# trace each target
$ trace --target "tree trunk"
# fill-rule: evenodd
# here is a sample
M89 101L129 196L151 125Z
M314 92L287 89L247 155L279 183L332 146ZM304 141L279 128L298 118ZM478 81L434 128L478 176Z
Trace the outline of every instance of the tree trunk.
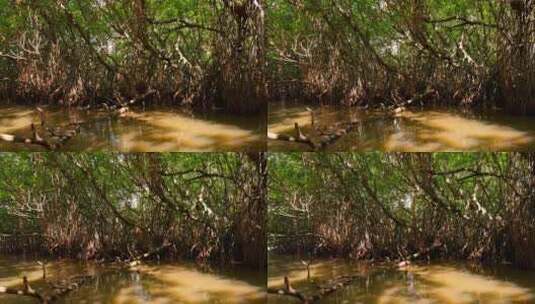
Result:
M535 0L511 0L506 2L508 2L509 8L504 11L504 16L498 23L502 31L500 40L500 61L499 65L500 75L500 84L503 95L505 107L508 113L527 115L535 115Z

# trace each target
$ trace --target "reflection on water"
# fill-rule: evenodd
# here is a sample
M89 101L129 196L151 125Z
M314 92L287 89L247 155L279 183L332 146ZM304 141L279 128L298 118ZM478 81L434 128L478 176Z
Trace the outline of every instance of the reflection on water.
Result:
M311 269L311 277L308 281L306 270L302 263L290 257L270 257L268 272L268 287L282 287L283 277L288 275L294 288L307 294L317 294L316 285L342 275L362 275L362 279L322 299L319 303L367 303L388 304L421 303L458 303L462 304L481 303L535 303L535 273L525 272L502 266L492 269L479 266L473 266L463 263L439 263L428 265L416 265L401 269L396 269L383 266L374 266L364 263L352 263L342 260L318 260L313 263ZM285 303L296 303L289 297L270 295L267 301L272 304Z
M265 121L260 114L256 116L234 116L215 112L202 115L195 115L171 108L164 108L160 107L143 110L133 110L124 117L111 117L103 112L89 111L83 111L72 109L45 107L47 123L52 126L60 125L64 126L72 122L83 122L80 133L66 144L64 150L70 151L91 150L108 150L130 152L152 151L156 152L171 151L207 151L230 150L250 151L263 150L265 142ZM0 133L4 133L31 136L30 123L39 123L39 117L33 107L17 106L1 106L0 111ZM5 151L30 150L39 150L39 147L0 142L0 150Z
M132 270L116 269L73 261L55 261L48 264L47 269L47 280L53 282L76 275L89 274L97 274L96 279L91 283L70 294L58 303L111 303L115 304L162 303L265 303L265 273L257 271L252 271L232 269L215 272L204 272L189 264L174 264L144 265ZM21 258L9 257L0 257L0 286L21 288L22 282L22 276L26 275L34 289L41 290L47 290L47 284L42 278L42 271L35 259L25 260ZM28 299L24 297L0 294L0 303L12 304L17 303L35 303L34 299Z
M314 110L315 122L316 126L329 126L339 122L354 120L363 121L353 132L343 137L328 149L335 151L360 150L402 151L413 151L430 152L434 151L523 150L535 150L535 119L527 117L515 117L497 113L474 114L467 111L436 109L406 111L394 116L388 116L376 111L364 111L354 108L321 107ZM271 104L269 111L268 128L270 132L293 134L294 122L298 122L306 134L311 131L311 116L304 105L297 105ZM269 148L275 150L302 150L308 148L301 144L270 141Z

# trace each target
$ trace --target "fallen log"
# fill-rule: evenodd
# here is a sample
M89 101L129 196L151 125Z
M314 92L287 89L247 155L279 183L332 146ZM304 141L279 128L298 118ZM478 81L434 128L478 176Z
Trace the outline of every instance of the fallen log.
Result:
M320 137L319 148L325 148L331 144L335 142L343 136L351 132L354 128L360 124L360 121L351 121L347 123L341 123L334 126L331 131L320 131L321 136Z
M329 128L322 130L318 127L314 127L314 131L319 134L318 140L313 140L311 136L305 135L301 130L297 122L296 122L294 126L295 132L295 136L292 136L284 134L279 134L271 132L268 132L268 139L273 140L292 142L301 143L306 144L315 150L323 149L332 144L345 135L351 132L356 126L361 123L358 121L352 121L345 123L339 123Z
M48 150L56 150L62 147L69 140L79 133L80 127L80 123L71 123L64 127L56 126L58 127L52 128L48 127L45 118L44 111L38 107L36 109L39 115L41 121L40 126L46 136L41 136L35 124L31 122L30 126L32 137L26 137L13 134L8 134L0 133L0 141L42 146Z
M289 296L299 299L301 302L306 303L313 303L313 299L310 297L305 296L304 294L296 290L291 286L289 278L286 275L284 278L284 289L268 288L267 291L269 294L273 294Z
M37 299L41 303L47 303L43 301L46 299L40 294L31 288L28 282L27 276L23 276L23 289L18 289L6 287L0 287L0 293L16 295L24 296L33 298Z
M412 260L417 259L424 255L426 255L430 253L443 245L441 241L437 240L435 240L435 241L432 245L421 250L408 256L409 257L404 257L401 261L397 263L397 267L399 268L403 268L409 266L412 262Z
M20 143L32 145L38 145L46 148L47 149L52 150L53 146L49 143L41 138L35 138L37 137L32 138L24 137L12 134L8 134L0 133L0 140L8 142L16 143Z
M311 304L319 301L329 295L353 283L358 280L362 279L362 277L358 275L353 276L342 276L329 281L323 286L317 286L319 292L314 295L308 296L301 292L295 289L291 286L290 281L288 277L284 277L284 286L282 289L272 288L267 289L268 294L273 294L283 296L288 296L293 297L300 300L303 304Z
M51 304L57 302L71 292L77 290L82 286L94 280L95 276L91 275L83 275L79 276L75 276L70 278L66 281L59 283L49 283L52 288L48 293L35 291L30 285L26 276L23 277L23 288L19 289L6 287L0 287L0 294L8 294L29 297L36 299L39 303L46 304ZM45 269L43 266L43 277L46 278Z
M115 104L111 106L105 103L101 105L109 112L114 115L123 116L127 114L130 110L130 106L131 106L147 99L148 97L157 93L157 90L151 89L146 92L135 97L125 102L121 101L124 100L119 96L115 96Z
M142 262L142 261L154 255L158 254L166 249L172 245L172 243L165 241L162 245L150 251L127 260L123 261L126 264L130 267L139 266Z
M279 134L271 132L268 132L268 139L292 142L303 143L308 145L315 149L316 147L315 143L302 133L300 128L297 122L294 124L295 132L295 137L284 134Z
M48 304L53 303L59 300L64 297L71 292L77 290L82 286L94 280L96 276L90 275L82 275L80 276L71 277L68 282L61 284L52 284L53 288L52 294L44 297L45 301L41 303Z

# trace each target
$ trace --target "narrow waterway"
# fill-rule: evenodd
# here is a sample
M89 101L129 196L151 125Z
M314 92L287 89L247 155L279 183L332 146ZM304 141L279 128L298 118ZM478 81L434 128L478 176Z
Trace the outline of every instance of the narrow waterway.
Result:
M410 152L457 151L523 151L535 149L535 117L520 117L507 115L495 110L476 112L468 110L448 109L442 108L412 109L393 115L388 115L380 111L370 111L354 108L324 106L312 109L314 112L315 128L325 128L340 122L359 121L358 127L327 148L332 151L370 150ZM268 128L269 132L294 135L294 123L298 123L305 134L311 134L311 115L304 104L292 104L276 103L270 105L269 111ZM269 150L280 151L301 151L311 149L307 145L296 143L269 140Z
M265 114L244 116L232 115L215 111L201 114L197 113L190 113L183 110L167 107L136 108L122 116L112 115L104 111L71 109L54 107L43 107L47 124L51 127L65 127L72 123L80 123L80 132L60 149L66 151L110 151L133 152L196 151L257 151L265 149ZM35 107L18 106L0 106L0 134L10 134L28 137L33 136L30 127L32 123L38 125L41 121ZM0 151L36 151L43 150L41 146L0 142Z
M268 287L283 287L284 276L288 276L294 288L308 295L318 294L317 286L328 285L328 281L344 275L360 275L361 279L357 280L354 284L347 286L322 299L318 303L366 303L389 304L430 303L463 304L531 303L535 303L535 272L521 271L505 265L494 267L487 267L461 262L451 262L424 264L417 264L401 268L374 265L369 263L359 263L338 259L319 259L312 262L310 269L310 278L301 260L293 257L272 256L269 260L268 273ZM289 296L269 295L268 300L269 304L288 303L300 303Z
M169 263L149 264L130 269L124 269L70 260L59 260L49 261L46 267L46 280L43 279L41 266L37 263L37 258L30 257L0 256L0 286L16 288L22 288L22 277L27 276L32 288L36 290L46 292L49 284L80 275L95 275L95 280L74 291L58 302L61 303L99 303L103 304L176 303L265 303L265 278L266 274L258 271L240 269L236 267L216 270L202 270L191 263ZM18 296L0 294L0 303L10 304L21 303L36 304L35 299Z

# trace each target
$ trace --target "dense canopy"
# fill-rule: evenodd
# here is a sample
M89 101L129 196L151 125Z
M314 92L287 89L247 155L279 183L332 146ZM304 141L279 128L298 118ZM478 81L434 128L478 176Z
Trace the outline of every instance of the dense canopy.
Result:
M42 102L85 105L126 99L152 90L156 93L150 100L176 104L190 104L205 108L217 106L233 112L258 112L262 110L263 83L264 21L264 8L261 0L249 1L156 1L152 0L100 1L25 1L1 0L0 5L0 99L35 103Z
M307 153L301 154L272 154L269 160L269 247L276 252L315 256L325 255L350 257L356 259L385 259L404 260L418 257L467 259L486 262L511 262L520 267L535 268L535 258L533 254L535 230L535 159L533 154L495 153L407 153L393 154L371 153L339 153L333 154Z
M0 153L0 234L16 235L36 233L42 236L45 253L89 259L105 259L126 258L144 253L168 244L173 245L166 251L168 256L184 257L203 262L227 263L233 261L260 268L265 265L265 189L265 157L261 154L109 154L103 153L87 154L36 153L30 154Z
M277 0L270 1L267 27L270 39L269 57L272 86L275 94L282 98L304 97L325 103L370 105L385 104L403 104L409 101L421 103L439 102L449 104L479 104L503 106L513 113L535 113L535 48L535 3L530 0L477 1L465 0L444 1L436 0L383 0L379 1L361 0L332 0L298 1Z

